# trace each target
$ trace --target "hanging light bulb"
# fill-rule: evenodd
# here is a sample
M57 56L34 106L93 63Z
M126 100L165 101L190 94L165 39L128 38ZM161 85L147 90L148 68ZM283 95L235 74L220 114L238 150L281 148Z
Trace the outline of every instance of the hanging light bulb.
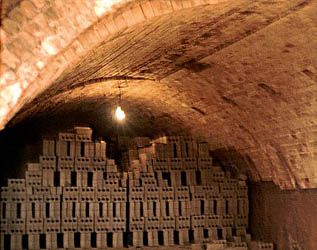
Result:
M114 115L116 120L119 122L123 121L126 117L126 115L124 111L122 109L120 105L121 104L122 94L121 87L122 89L122 83L119 82L118 85L118 89L119 91L118 96L118 100L116 109Z
M125 113L120 106L117 106L116 110L115 111L115 115L116 119L120 121L124 120L126 115L125 114Z

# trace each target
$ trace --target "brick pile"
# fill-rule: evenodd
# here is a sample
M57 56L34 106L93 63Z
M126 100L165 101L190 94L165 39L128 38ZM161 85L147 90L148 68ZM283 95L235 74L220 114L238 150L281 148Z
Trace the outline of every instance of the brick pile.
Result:
M207 143L190 137L172 136L159 138L151 142L149 146L138 147L136 153L130 155L134 160L127 172L119 172L114 161L106 158L106 142L92 140L92 129L84 127L75 127L73 133L59 133L57 140L43 140L43 152L38 163L28 163L24 179L9 179L7 186L1 188L0 210L1 220L1 249L12 250L24 249L91 248L103 249L109 247L116 248L126 246L140 247L145 246L167 246L191 244L207 244L207 249L215 249L221 245L225 249L252 249L273 249L273 245L264 243L251 241L250 236L246 231L248 226L248 192L245 180L232 178L230 173L223 171L221 167L213 165Z

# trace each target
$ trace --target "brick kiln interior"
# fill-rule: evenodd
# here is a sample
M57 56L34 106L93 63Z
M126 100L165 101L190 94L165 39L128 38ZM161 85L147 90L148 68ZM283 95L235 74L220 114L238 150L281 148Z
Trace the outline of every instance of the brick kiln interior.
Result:
M0 89L0 186L7 186L7 179L25 178L27 162L39 163L39 155L43 156L41 135L53 135L77 125L94 128L93 142L100 137L106 142L106 159L114 159L120 171L129 171L127 148L113 149L112 145L118 130L110 115L118 101L118 86L122 86L121 105L128 117L119 133L131 137L149 137L154 140L165 135L186 135L192 138L204 138L209 144L214 170L221 166L226 180L230 171L232 179L242 182L239 176L247 176L249 211L248 228L253 240L273 243L275 250L317 250L317 83L317 37L317 0L87 0L0 0L1 10L0 35L1 42ZM1 244L11 244L12 248L34 243L49 246L58 232L50 232L32 241L31 234L9 232L12 228L4 226L6 234L1 233ZM218 232L205 225L201 236L190 226L193 241L218 238ZM101 244L99 232L75 234L78 242ZM74 243L67 235L74 233L61 231L55 242ZM207 197L194 212L210 213ZM195 185L189 182L190 174L185 173L191 202ZM28 216L23 207L24 202L15 201L14 209L21 210L21 216ZM163 244L167 249L168 230L159 229ZM0 222L12 223L11 213L7 212ZM139 237L125 233L124 239L132 243ZM86 181L95 185L96 174L90 173ZM123 232L128 232L131 214L128 214ZM228 231L222 230L223 238L230 236L229 241L235 242ZM43 199L44 213L40 216L45 226L46 203ZM176 226L177 216L173 216L180 242L183 236ZM69 176L81 184L78 173ZM172 175L163 175L172 186ZM53 209L47 204L49 216L53 216ZM157 236L147 235L148 243ZM24 199L28 199L30 192L27 188ZM241 234L239 230L231 230L231 234ZM96 212L89 207L89 216ZM125 197L128 202L131 196L129 192ZM176 209L169 204L170 213ZM54 187L62 192L64 187ZM247 241L247 234L240 239ZM31 224L25 223L27 231ZM139 152L132 157L139 158ZM219 196L222 189L219 183ZM18 211L12 210L15 217ZM190 217L191 224L195 217Z

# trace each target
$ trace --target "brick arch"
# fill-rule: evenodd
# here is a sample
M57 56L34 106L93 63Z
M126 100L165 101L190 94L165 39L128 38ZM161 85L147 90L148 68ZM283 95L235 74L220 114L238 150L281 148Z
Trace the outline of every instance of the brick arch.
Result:
M31 100L49 86L69 64L73 63L90 48L97 45L111 35L145 20L179 10L220 1L212 0L182 1L176 0L144 0L140 1L128 0L115 0L111 2L104 0L78 1L70 3L63 1L57 1L51 4L40 0L22 0L10 11L2 21L1 31L1 43L3 44L1 70L0 95L0 127L3 128L19 109L27 102Z

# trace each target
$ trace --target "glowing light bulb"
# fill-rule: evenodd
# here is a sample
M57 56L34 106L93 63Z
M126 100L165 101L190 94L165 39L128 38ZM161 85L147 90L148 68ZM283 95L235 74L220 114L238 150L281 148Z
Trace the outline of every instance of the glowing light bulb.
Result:
M120 108L122 107L118 106L117 107L115 111L115 115L117 120L121 121L125 119L125 112Z

